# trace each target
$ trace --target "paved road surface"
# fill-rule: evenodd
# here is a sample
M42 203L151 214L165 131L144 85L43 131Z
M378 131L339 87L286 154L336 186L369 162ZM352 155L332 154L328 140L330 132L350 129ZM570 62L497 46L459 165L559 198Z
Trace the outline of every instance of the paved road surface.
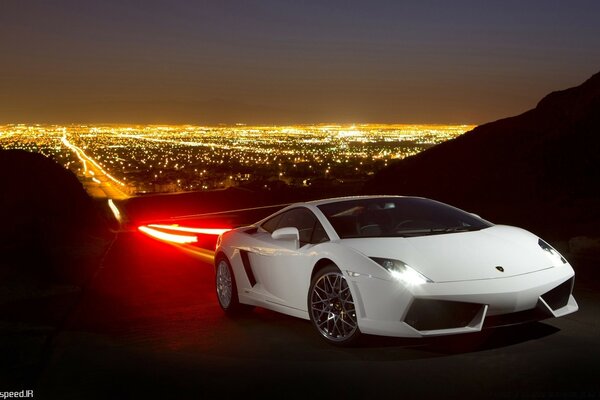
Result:
M314 334L309 322L258 309L238 319L230 319L221 312L215 298L211 266L169 246L136 233L119 234L96 278L63 330L54 338L52 354L46 365L35 398L86 399L148 398L285 398L398 398L459 398L600 399L600 296L588 282L576 283L576 296L582 309L577 313L561 319L455 337L424 340L371 338L359 348L343 349L330 346Z

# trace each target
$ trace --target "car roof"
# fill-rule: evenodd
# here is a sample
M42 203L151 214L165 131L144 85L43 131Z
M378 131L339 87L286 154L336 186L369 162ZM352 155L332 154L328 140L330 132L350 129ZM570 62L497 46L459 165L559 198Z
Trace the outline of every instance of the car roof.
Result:
M378 199L391 198L402 198L407 196L393 195L363 195L361 196L351 196L331 198L318 200L310 201L303 203L298 203L295 205L308 204L315 206L319 206L325 204L347 201L352 200Z
M293 203L289 204L281 209L267 216L253 224L255 226L261 225L272 217L295 208L302 207L313 209L321 205L354 200L379 199L383 199L388 198L392 199L409 198L416 198L412 196L390 195L360 195L358 196L349 196L330 198L310 201Z

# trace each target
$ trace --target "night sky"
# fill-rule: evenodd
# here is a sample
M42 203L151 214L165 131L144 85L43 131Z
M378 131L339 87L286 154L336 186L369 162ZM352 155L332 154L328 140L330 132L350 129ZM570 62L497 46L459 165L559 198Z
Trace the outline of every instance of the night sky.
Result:
M182 123L208 124L241 122L254 123L373 122L424 123L481 123L516 114L534 107L538 100L548 92L578 85L600 69L600 1L331 1L228 1L172 0L168 1L0 0L0 123L75 123L79 122Z

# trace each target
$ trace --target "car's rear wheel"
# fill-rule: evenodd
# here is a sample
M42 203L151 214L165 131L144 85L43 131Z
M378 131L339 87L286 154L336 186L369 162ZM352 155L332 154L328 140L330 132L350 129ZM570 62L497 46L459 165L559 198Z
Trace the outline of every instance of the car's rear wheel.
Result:
M356 309L348 283L340 270L334 265L329 265L318 272L312 280L308 297L308 306L310 319L313 325L322 337L329 343L342 346L347 346L355 343L361 334L357 322Z
M219 304L224 311L229 314L237 312L243 308L239 301L235 279L230 263L224 256L218 259L216 266L216 291Z

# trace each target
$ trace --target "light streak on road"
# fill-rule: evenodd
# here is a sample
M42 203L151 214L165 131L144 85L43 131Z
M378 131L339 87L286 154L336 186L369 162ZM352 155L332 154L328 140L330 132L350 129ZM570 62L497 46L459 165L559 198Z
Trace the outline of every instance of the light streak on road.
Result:
M177 233L170 233L158 230L153 228L169 230L176 232L184 232L214 235L218 235L231 229L203 228L182 227L174 225L148 224L150 225L143 225L138 227L138 230L151 237L167 243L176 247L185 252L211 265L214 261L214 251L199 247L193 244L198 242L197 236L185 235Z
M92 181L100 185L101 192L103 192L106 197L118 199L125 199L129 197L127 193L123 190L128 187L123 183L111 175L105 170L93 159L89 156L79 147L71 143L68 139L66 133L62 136L61 140L64 145L75 153L78 158L82 163L84 171L83 172L84 176L88 176L91 177ZM116 183L118 186L112 186L109 181L102 182L104 177Z
M138 230L154 238L171 243L182 244L197 243L197 237L188 235L174 234L164 232L151 228L147 226L139 226Z
M230 214L258 210L265 209L278 208L282 208L293 203L282 203L284 204L271 205L255 207L238 209L213 212L205 213L193 214L175 217L171 218L171 220L177 220L190 219L196 217L215 216L213 215Z
M109 199L108 201L108 205L114 216L116 220L120 223L122 222L122 217L120 211L114 203L112 199Z
M74 145L68 141L68 140L65 134L61 140L69 148L77 153L78 157L82 158L87 161L94 165L102 174L116 183L122 186L125 186L125 184L111 175L106 171L94 160L89 156L80 148Z
M187 227L176 225L149 224L148 227L155 228L164 229L173 231L194 233L212 235L219 235L232 229L227 228L203 228Z
M209 264L214 264L214 253L213 251L193 246L174 244L173 245L179 248L183 251Z
M62 143L76 154L76 155L81 162L83 166L85 176L88 172L87 162L86 160L82 155L83 151L77 147L73 145L67 140L66 135L64 135L61 139Z

